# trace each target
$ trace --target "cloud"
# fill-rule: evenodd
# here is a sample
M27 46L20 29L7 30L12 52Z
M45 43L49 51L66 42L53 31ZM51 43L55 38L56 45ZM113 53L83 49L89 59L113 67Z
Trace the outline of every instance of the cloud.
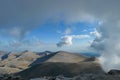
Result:
M66 46L67 45L68 46L72 45L72 40L75 39L81 39L90 38L90 36L88 35L66 35L68 36L63 36L61 39L59 43L57 43L58 48L59 47Z
M35 27L35 26L40 24L43 23L51 18L54 18L56 20L65 20L65 22L72 22L87 21L91 22L95 20L96 20L97 17L102 17L103 19L113 14L113 11L115 14L119 14L119 10L118 12L119 6L119 1L105 0L107 1L102 0L98 1L99 0L86 1L88 0L75 0L77 1L69 0L64 1L54 0L50 1L44 0L45 1L35 0L36 1L30 0L14 0L10 1L0 1L0 25L3 27L7 27L5 28L12 26L10 27L16 26L20 26L21 28L25 28L29 29ZM106 3L110 2L109 3L109 4ZM60 5L63 4L62 6ZM101 5L102 3L102 7ZM66 6L67 4L67 8ZM117 18L116 16L115 18ZM111 6L112 5L114 6Z
M17 35L17 38L21 38L25 37L27 33L32 31L35 28L49 21L52 21L56 23L62 20L67 24L71 23L72 22L86 21L86 20L90 22L94 21L94 20L93 16L83 11L85 9L81 9L83 8L87 5L88 5L85 1L85 6L83 7L83 5L84 1L77 0L75 1L69 0L64 1L54 0L50 1L44 0L45 1L35 0L36 1L30 0L14 0L10 1L0 1L0 34L2 35L16 37ZM68 34L70 33L70 29L67 29L66 34ZM20 30L17 33L13 30L15 29ZM66 4L67 6L67 7L65 6ZM16 34L16 35L14 34L15 32ZM63 4L62 6L60 5Z
M2 28L0 31L1 35L3 35L9 37L10 36L15 38L20 39L24 38L29 32L29 31L21 29L20 27L11 27L9 28L5 29L7 28Z
M70 28L69 27L65 30L64 34L67 35L71 33L72 32Z
M66 36L62 37L60 42L58 43L57 44L58 47L61 47L65 45L72 45L72 41L73 37L71 36Z
M102 37L101 36L101 34L95 29L94 31L90 32L90 35L96 36L98 38Z
M74 38L79 39L90 38L90 35L70 35Z
M119 20L116 19L115 21L114 18L110 20L107 20L107 22L105 22L101 25L100 26L97 30L98 32L101 36L100 38L99 36L97 37L96 38L91 46L96 50L100 52L98 53L101 53L100 61L101 61L102 68L107 72L112 69L120 69L119 67L120 65L120 61L119 63L120 59L120 53L119 55L120 49L120 39L119 35L120 33L120 29Z
M4 40L6 41L1 40L0 43L4 43L5 44L1 44L0 47L1 47L0 50L1 50L4 51L2 50L9 51L22 51L26 50L35 51L39 51L52 50L54 51L54 47L55 49L54 44L48 43L46 43L42 41L38 38L36 37L34 37L30 39L20 40L13 39L11 40Z

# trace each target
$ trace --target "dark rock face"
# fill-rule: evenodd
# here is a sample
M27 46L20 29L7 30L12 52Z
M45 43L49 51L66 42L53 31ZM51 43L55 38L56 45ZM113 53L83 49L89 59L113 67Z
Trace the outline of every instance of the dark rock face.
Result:
M6 53L8 54L4 54L1 58L3 60L7 58L8 58L8 57L10 53Z
M108 74L113 75L120 75L120 70L110 70L108 73Z
M46 77L34 78L30 80L120 80L120 76L108 75L107 75L104 73L105 74L101 73L96 73L98 74L90 73L83 73L81 74L77 75L79 76L70 77L72 78L68 77L61 76L51 77Z
M40 58L39 58L35 61L28 66L31 66L36 65L46 61L47 60L54 56L56 53L52 53L54 54L47 55Z
M20 77L21 76L16 76L8 74L1 74L0 76L0 80L26 80Z

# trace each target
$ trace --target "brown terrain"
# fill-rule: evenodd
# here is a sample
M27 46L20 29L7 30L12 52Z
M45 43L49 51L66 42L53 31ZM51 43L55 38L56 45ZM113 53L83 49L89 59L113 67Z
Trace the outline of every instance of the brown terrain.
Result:
M82 73L104 73L101 68L99 64L97 59L93 58L95 59L87 57L86 57L79 54L66 52L64 51L60 51L43 57L41 58L39 58L30 65L31 67L25 70L18 73L18 74L27 79L40 77L49 76L57 76L62 75L66 77L73 77L78 75Z
M64 51L53 52L47 51L38 53L29 51L23 51L25 52L17 53L14 52L8 53L3 52L5 53L0 52L1 61L0 62L0 80L120 80L119 74L120 76L120 71L118 70L111 70L108 74L103 71L100 66L99 61L96 57L87 57L76 53L72 53ZM22 77L19 77L20 76Z

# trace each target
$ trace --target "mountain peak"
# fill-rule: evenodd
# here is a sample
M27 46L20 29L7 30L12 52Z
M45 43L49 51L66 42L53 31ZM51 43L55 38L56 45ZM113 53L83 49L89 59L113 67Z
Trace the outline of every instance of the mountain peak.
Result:
M67 52L65 51L58 51L50 54L49 54L37 59L37 60L33 62L33 63L29 66L39 64L43 62L58 62L71 63L77 63L81 61L83 61L87 58L79 54Z

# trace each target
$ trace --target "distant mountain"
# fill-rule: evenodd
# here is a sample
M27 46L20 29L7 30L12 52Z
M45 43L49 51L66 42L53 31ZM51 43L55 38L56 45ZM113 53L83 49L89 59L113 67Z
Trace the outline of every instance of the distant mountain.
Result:
M6 54L8 52L2 51L0 51L0 60L2 60L2 56Z
M13 52L7 53L2 56L5 58L1 61L0 62L0 70L4 70L2 71L7 72L9 68L10 69L13 71L10 71L10 73L14 73L22 70L28 68L28 64L29 65L33 62L38 58L40 58L40 55L37 54L29 51L22 51L24 52L18 53L18 54ZM13 70L14 69L16 70Z
M21 61L21 60L28 61L33 61L40 57L39 55L33 52L29 51L25 51L21 53L21 54L17 59Z
M89 52L83 52L85 53L81 52L80 54L85 56L92 57L99 57L101 55L99 53Z
M42 56L44 56L54 53L54 52L49 51L46 51L42 52L36 53Z

